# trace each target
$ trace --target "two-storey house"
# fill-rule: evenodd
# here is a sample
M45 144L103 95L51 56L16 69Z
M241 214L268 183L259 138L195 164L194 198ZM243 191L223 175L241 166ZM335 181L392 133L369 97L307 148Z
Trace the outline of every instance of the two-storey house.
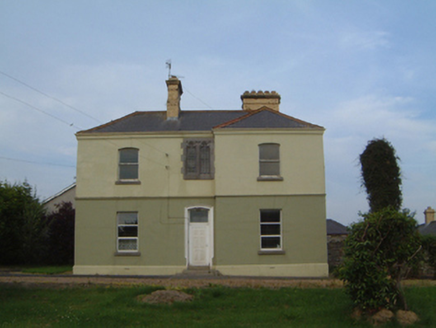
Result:
M78 147L76 205L76 242L74 274L87 274L169 275L197 269L215 270L226 275L293 276L322 277L328 274L326 242L325 180L324 171L323 138L324 128L283 114L279 111L280 95L275 92L245 92L242 96L242 110L220 110L186 111L180 109L180 98L183 92L181 82L174 76L166 81L168 89L167 111L136 112L106 124L77 133Z

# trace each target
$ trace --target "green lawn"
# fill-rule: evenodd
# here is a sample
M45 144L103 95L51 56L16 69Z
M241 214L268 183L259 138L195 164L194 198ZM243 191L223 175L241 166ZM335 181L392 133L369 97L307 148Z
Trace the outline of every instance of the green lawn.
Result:
M23 288L19 286L2 284L0 288L0 327L190 327L275 327L372 327L365 322L356 322L349 317L353 307L343 289L300 289L296 288L266 289L232 288L216 286L200 289L188 289L187 292L195 296L194 301L187 303L176 303L172 305L151 305L137 301L136 296L152 292L160 287L84 287L57 289ZM436 327L436 287L413 287L406 290L410 306L422 319L415 327ZM400 327L395 322L386 327Z

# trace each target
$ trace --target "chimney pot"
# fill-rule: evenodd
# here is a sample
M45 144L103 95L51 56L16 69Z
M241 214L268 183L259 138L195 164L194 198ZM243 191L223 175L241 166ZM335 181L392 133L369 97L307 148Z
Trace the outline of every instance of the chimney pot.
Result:
M250 92L246 91L241 95L242 105L242 110L257 110L263 107L267 107L275 111L279 111L279 106L281 98L279 94L275 91L270 92L268 91L262 91L260 90L257 92L253 90Z

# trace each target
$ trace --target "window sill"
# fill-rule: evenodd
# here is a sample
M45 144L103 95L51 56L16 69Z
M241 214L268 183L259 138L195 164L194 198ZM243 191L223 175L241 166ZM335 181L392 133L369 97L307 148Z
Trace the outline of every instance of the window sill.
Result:
M136 257L141 256L141 253L139 252L116 252L115 251L114 256L125 256L130 257L128 256L132 257L130 256Z
M282 181L284 180L283 177L279 176L259 176L257 179L257 181Z
M200 175L187 175L185 174L183 178L185 179L183 180L212 180L214 179L214 175L210 174Z
M283 250L260 250L259 252L258 250L258 255L284 255L287 253Z
M119 180L114 183L117 185L139 185L142 183L138 180Z

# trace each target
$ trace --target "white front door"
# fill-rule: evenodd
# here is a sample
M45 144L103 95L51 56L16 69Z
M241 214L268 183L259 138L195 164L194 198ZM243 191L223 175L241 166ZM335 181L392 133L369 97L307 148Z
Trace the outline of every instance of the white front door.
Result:
M211 250L210 246L211 242L210 229L210 209L197 207L199 208L192 208L188 210L188 234L187 238L188 244L188 266L209 266L211 258Z

